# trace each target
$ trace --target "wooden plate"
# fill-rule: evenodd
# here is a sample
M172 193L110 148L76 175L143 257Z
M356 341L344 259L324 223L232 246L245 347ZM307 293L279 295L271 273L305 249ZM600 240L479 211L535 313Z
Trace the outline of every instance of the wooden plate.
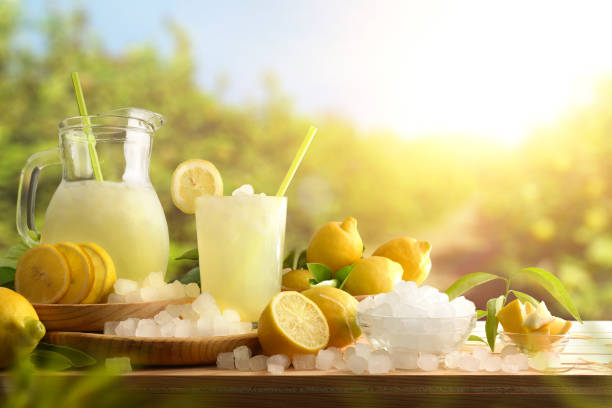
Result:
M189 298L150 302L124 303L90 304L35 304L33 305L40 319L43 323L48 331L103 331L104 323L108 321L119 321L124 320L130 317L141 318L151 318L164 309L168 304L182 304L191 302L195 299Z
M48 332L43 341L53 344L72 347L83 351L95 357L100 361L110 357L129 357L132 364L143 365L199 365L215 363L217 355L222 352L228 352L242 345L248 346L254 354L261 351L256 332L246 334L226 336L191 338L155 338L127 337L89 333L63 332Z

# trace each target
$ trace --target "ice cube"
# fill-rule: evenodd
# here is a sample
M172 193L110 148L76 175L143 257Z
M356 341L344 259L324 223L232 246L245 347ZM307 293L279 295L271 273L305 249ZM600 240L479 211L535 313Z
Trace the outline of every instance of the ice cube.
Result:
M519 370L523 371L529 369L528 358L525 354L520 353L514 355L515 363L519 366Z
M170 283L172 292L172 298L174 299L178 299L185 298L186 296L185 291L185 287L180 281L176 280Z
M181 310L180 315L183 319L196 321L199 319L200 315L192 308L190 304L185 304L181 305Z
M117 294L124 296L130 293L139 289L139 286L137 282L132 280L126 279L117 279L113 285L114 291Z
M117 325L118 327L119 322L115 321L109 321L104 323L104 328L103 333L106 335L114 335L117 333L115 332Z
M138 323L135 333L135 337L159 337L161 334L159 327L153 319L141 319Z
M330 347L326 350L332 351L334 354L334 358L332 362L332 365L334 369L341 370L345 370L346 368L346 363L343 358L343 354L338 348L334 347Z
M275 365L279 365L283 367L283 369L287 369L290 365L291 361L287 355L281 354L277 354L270 357L269 357L268 361L268 365L272 364Z
M265 371L267 367L267 363L268 357L264 355L259 355L252 357L249 361L249 365L250 371Z
M480 360L472 355L470 354L462 354L458 362L458 366L461 370L474 372L480 370Z
M391 359L389 355L386 351L382 350L378 350L371 353L368 358L368 370L370 374L383 374L387 373L393 369Z
M164 274L161 272L151 272L144 280L142 286L142 287L149 288L162 288L165 284L164 278Z
M315 369L316 364L316 360L315 355L311 354L298 354L294 355L292 363L294 368L297 370L311 370Z
M317 370L328 370L332 368L333 364L336 354L333 350L320 350L317 355L315 365Z
M154 320L158 325L162 326L167 323L171 321L173 318L166 310L163 310L156 315L155 314Z
M139 290L140 292L140 296L144 302L156 301L161 300L161 293L159 288L155 287L144 287Z
M117 336L126 336L130 337L135 336L136 329L139 319L133 318L127 318L129 319L119 322L115 330Z
M194 335L194 323L189 320L182 320L178 319L176 322L174 337L178 338L182 338L191 337Z
M372 351L371 347L368 345L361 343L356 343L355 346L355 353L360 356L366 359L368 358Z
M513 345L507 345L502 349L500 354L502 358L504 358L509 355L514 354L519 354L520 352L519 348L517 346Z
M222 314L223 319L227 322L229 323L236 322L240 322L240 316L238 312L234 310L230 309L225 309Z
M211 314L211 312L218 312L218 308L214 299L209 293L205 292L197 297L191 304L193 309L202 316L203 315L211 315L213 317L215 313Z
M198 284L194 282L192 282L187 284L184 288L186 297L191 298L197 298L200 294L201 293L200 288Z
M244 184L232 192L232 196L245 195L253 195L254 193L254 188L249 184Z
M107 302L108 303L125 303L125 297L121 295L115 293L111 293L108 295Z
M236 360L245 359L247 360L251 358L252 354L251 351L248 346L244 345L234 348L233 352Z
M249 371L250 369L250 358L246 358L248 359L235 359L235 363L236 367L239 371Z
M394 351L391 353L393 365L397 369L401 369L406 370L415 369L418 367L417 362L418 358L418 354L416 352Z
M368 367L368 360L365 358L355 354L353 354L346 359L346 365L348 370L355 374L359 375L364 373Z
M181 314L183 309L181 304L180 305L171 304L167 306L165 310L168 314L174 318L178 318Z
M198 318L198 322L196 324L196 329L198 336L203 337L205 337L212 336L214 332L213 327L213 320L209 317L204 317Z
M356 350L354 346L350 346L346 348L345 349L343 355L343 359L345 362L352 356L356 354Z
M224 352L218 354L216 361L217 368L222 369L231 370L235 369L234 354L233 352Z
M166 284L158 288L159 292L160 300L169 300L173 298L173 294L172 285L170 284Z
M131 372L132 370L131 362L129 357L114 357L105 359L105 365L106 369L114 373L122 373Z
M176 329L176 322L180 320L181 319L173 318L169 321L160 326L160 332L162 337L175 337Z
M213 336L225 336L229 334L229 327L227 322L220 316L215 316L213 319Z
M138 289L137 289L125 295L125 301L129 303L134 302L142 302L143 300L140 294L140 290Z
M375 302L373 297L371 296L370 296L360 301L357 307L357 310L362 313L368 311L374 307L375 307Z
M446 355L444 360L446 368L450 369L454 369L459 367L459 361L462 355L462 353L458 351L455 351L451 352Z
M485 359L485 360L481 367L482 368L488 372L496 372L500 370L502 365L502 358L498 356L490 355Z
M286 368L282 365L278 364L271 364L269 360L268 359L267 366L267 371L271 374L278 375L284 373L285 369Z
M421 370L428 371L432 371L437 369L439 365L439 358L437 355L425 353L420 353L417 361L417 365Z
M485 368L484 365L485 362L489 356L489 352L486 348L482 347L477 347L472 350L472 355L479 360L480 364L480 369L482 370Z

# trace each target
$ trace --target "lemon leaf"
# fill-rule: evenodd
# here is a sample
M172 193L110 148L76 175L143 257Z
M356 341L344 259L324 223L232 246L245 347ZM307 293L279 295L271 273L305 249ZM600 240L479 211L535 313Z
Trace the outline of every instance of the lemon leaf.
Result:
M487 318L485 324L485 330L488 344L491 350L494 351L497 334L498 324L498 320L496 316L497 312L503 305L504 295L498 296L500 297L489 299L487 302Z
M487 311L481 310L476 310L477 318L478 319L479 319L487 315Z
M470 335L467 340L470 341L477 341L481 342L485 344L488 342L479 336L474 335Z
M200 284L200 271L199 267L194 267L186 273L180 277L176 279L175 279L184 284L192 283L196 283Z
M583 323L578 310L572 300L564 286L558 278L551 273L543 269L534 267L522 269L517 275L520 274L525 275L531 278L550 293L572 316L581 323Z
M14 281L15 272L15 268L4 266L5 267L0 267L0 286L5 286L5 284L9 283Z
M343 267L338 270L334 276L334 278L338 281L340 289L343 285L346 280L354 268L355 266L354 264L352 265L348 265Z
M72 347L55 345L42 342L37 345L36 351L42 350L47 351L58 353L67 358L70 362L72 366L77 367L85 367L90 366L96 364L96 359L88 354L81 351Z
M450 300L452 300L457 297L461 295L471 289L477 286L496 279L505 279L501 277L493 274L481 272L475 272L463 276L458 279L446 289L445 293L448 295Z
M294 269L295 253L295 249L292 249L284 258L282 267L283 269L288 268Z
M174 259L177 260L189 260L198 261L199 259L199 255L198 250L199 249L195 248L184 253L180 256Z
M30 360L38 369L57 371L62 371L67 369L73 367L72 363L70 359L59 353L54 351L46 350L37 350L39 349L33 351L30 355Z
M9 248L0 259L0 266L5 266L9 267L16 268L18 260L29 248L29 246L23 242L20 242L15 245Z
M305 249L301 251L298 257L295 269L307 269L307 265L306 256L307 250Z
M539 303L536 299L529 295L525 293L518 291L514 290L510 290L522 303L526 303L528 302L534 305L536 307Z
M317 282L322 282L331 279L333 275L332 272L326 265L318 263L307 263L307 267L309 271Z
M316 279L308 279L308 281L311 287L313 287L317 285L318 283Z

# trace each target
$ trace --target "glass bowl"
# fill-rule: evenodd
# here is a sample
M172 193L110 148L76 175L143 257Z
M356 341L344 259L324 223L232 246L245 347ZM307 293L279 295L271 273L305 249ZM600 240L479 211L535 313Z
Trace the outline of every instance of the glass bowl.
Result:
M363 333L372 346L376 348L383 348L389 351L414 352L419 352L435 354L446 354L459 349L469 336L476 324L476 314L465 316L446 318L420 317L398 317L377 315L364 312L357 312L357 321Z
M498 331L503 343L515 345L524 353L533 354L542 351L548 351L558 353L564 350L569 341L568 333L557 335L550 335L546 333L530 332L532 333L515 333L502 331Z

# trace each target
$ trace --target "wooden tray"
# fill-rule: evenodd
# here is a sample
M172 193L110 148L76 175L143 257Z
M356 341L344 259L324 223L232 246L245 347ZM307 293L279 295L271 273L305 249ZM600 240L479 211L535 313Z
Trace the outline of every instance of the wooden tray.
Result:
M132 364L141 365L195 365L212 364L216 362L217 355L222 352L228 352L242 345L248 346L254 354L261 351L256 332L238 335L210 337L188 338L157 338L127 337L89 333L63 332L48 332L43 341L53 344L72 347L83 351L95 357L100 361L110 357L129 357Z
M141 318L151 318L171 304L185 304L193 301L193 298L186 298L151 302L123 303L89 304L35 304L33 305L40 319L43 323L48 331L103 331L104 323L108 321L119 321L124 320L130 317Z

